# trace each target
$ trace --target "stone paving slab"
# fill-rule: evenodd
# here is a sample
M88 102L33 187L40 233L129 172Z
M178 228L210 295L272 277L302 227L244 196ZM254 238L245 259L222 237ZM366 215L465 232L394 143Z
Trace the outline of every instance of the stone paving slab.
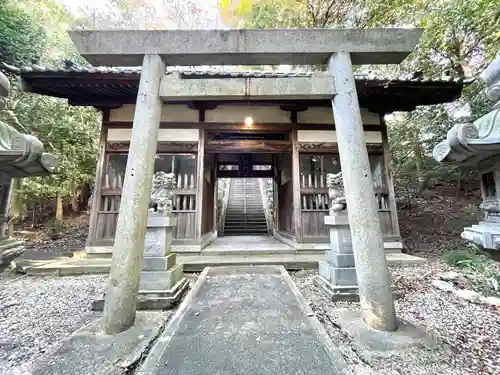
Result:
M242 266L238 267L214 267L205 269L136 374L145 375L272 375L343 375L346 365L283 266Z

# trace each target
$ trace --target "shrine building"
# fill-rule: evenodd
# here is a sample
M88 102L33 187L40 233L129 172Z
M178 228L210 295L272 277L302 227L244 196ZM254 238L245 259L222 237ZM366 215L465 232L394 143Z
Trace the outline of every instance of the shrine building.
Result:
M230 202L241 208L242 227L238 234L268 236L298 251L328 249L329 241L324 216L328 214L328 190L326 186L326 174L339 172L341 167L331 100L334 82L328 73L279 72L251 70L217 69L200 70L168 68L160 87L160 97L163 103L154 170L175 174L177 182L173 207L178 223L174 231L174 246L179 251L199 253L219 237L234 233L223 229ZM102 111L100 148L91 208L90 227L86 249L89 254L110 254L114 241L141 72L139 68L65 66L55 70L32 65L17 70L25 91L66 99L72 106L92 106ZM370 75L355 75L355 79L376 200L386 252L396 252L402 249L393 184L389 167L390 157L385 115L397 111L412 111L418 106L450 102L460 97L464 81L449 79L425 79L419 76L389 77ZM260 226L253 232L245 215L255 205L261 205L265 216L265 227ZM262 198L261 202L245 202L245 189L256 191ZM218 179L226 179L225 192L218 191ZM243 196L242 205L235 202Z

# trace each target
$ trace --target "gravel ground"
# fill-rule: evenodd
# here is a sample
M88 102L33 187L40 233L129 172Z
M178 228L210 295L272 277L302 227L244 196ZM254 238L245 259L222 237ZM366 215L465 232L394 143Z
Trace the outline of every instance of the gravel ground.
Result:
M96 314L90 311L91 301L101 296L105 288L106 277L98 276L63 277L32 277L15 275L4 273L0 275L0 375L26 374L32 361L58 343L74 331L96 318Z
M395 302L398 316L431 332L437 344L434 349L413 349L403 353L380 357L370 356L368 352L354 344L339 328L336 322L339 308L359 309L359 303L347 302L333 302L327 299L321 291L312 284L317 271L300 271L291 275L295 281L335 344L339 347L353 374L362 375L374 374L379 375L392 375L409 374L424 375L500 374L500 311L494 308L464 301L452 294L434 289L431 284L440 272L448 271L449 267L438 261L429 261L426 265L392 267L391 272L394 285L403 293L402 298ZM464 287L472 287L464 277L462 283Z

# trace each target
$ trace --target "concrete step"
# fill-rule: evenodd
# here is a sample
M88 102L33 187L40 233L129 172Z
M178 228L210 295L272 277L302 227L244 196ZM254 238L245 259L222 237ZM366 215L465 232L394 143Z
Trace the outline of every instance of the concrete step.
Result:
M247 212L246 214L243 212L238 212L234 212L226 213L226 218L233 218L240 219L238 218L244 219L245 217L250 218L265 218L265 214L264 211Z
M265 225L261 225L263 226L225 226L224 229L226 232L231 231L254 231L259 232L263 231L267 232L267 226Z
M236 212L226 213L226 220L229 218L242 219L246 218L251 219L258 219L265 218L265 215L263 211L259 212L252 212L248 213L247 211L246 215L244 212Z
M297 254L296 250L283 244L283 248L269 248L263 247L259 249L246 250L234 249L225 249L221 250L213 249L208 249L202 250L201 255L204 256L209 256L232 257L239 256L243 257L252 256L259 256L265 258L267 257L274 258L285 255L293 255ZM319 256L323 256L320 253Z
M252 218L248 217L245 218L244 215L240 215L242 216L232 218L228 218L226 217L225 223L242 223L240 222L247 223L257 223L255 224L264 223L268 223L263 215L261 216Z
M247 220L240 219L236 220L226 220L225 223L227 224L229 223L235 225L267 225L267 221L265 219Z
M228 221L226 220L225 224L226 226L230 225L237 226L266 226L267 224L268 223L264 220L256 221L246 221L242 220L234 221Z
M241 229L237 230L224 230L224 236L239 236L258 235L264 235L268 234L267 230L260 230L248 229L242 230L244 229Z
M226 212L244 212L245 210L245 206L237 207L239 206L232 206L227 208ZM246 210L263 211L263 206L261 205L262 206L257 206L251 207L247 206L246 209Z

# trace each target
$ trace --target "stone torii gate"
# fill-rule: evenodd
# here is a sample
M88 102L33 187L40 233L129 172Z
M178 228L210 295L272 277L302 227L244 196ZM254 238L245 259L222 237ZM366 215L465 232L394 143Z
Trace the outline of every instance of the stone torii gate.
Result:
M103 331L109 335L123 331L134 324L140 273L158 132L162 107L160 91L167 83L165 75L166 65L277 65L284 64L299 65L328 64L328 71L333 81L330 92L344 182L363 319L366 324L378 330L393 331L398 328L390 285L390 280L383 245L383 239L376 204L359 105L352 68L352 64L398 64L412 51L422 33L421 29L269 29L265 30L79 31L69 33L80 54L95 66L143 66L133 123L132 135L123 188L123 193L117 226L110 277L104 310ZM259 88L259 96L279 96L281 85L276 81L268 86ZM296 88L295 95L311 95L311 87ZM224 84L209 90L224 95Z

